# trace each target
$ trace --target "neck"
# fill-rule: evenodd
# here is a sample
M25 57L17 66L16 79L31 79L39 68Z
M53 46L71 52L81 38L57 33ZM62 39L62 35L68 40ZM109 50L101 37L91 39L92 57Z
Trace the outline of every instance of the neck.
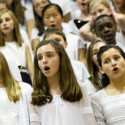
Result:
M108 86L109 88L114 89L120 92L121 94L122 92L125 93L125 75L117 79L110 79L110 84Z
M60 28L57 29L61 29L59 30L63 31L62 25Z
M52 77L54 78L49 78L47 79L49 86L51 95L52 94L53 95L57 94L61 94L60 85L59 81L60 83L59 77Z
M10 35L4 35L4 41L7 42L12 42L14 39L14 34L13 33Z
M91 19L91 17L88 12L88 10L84 11L82 11L80 16L79 19L82 20L87 20L87 21Z

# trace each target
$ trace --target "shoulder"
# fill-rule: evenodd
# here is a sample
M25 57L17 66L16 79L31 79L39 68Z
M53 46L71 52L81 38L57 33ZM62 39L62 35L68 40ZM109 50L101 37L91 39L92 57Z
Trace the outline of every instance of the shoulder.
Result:
M86 79L84 85L84 87L85 85L88 91L89 95L91 95L97 92L99 90L97 90L89 79Z
M88 72L86 68L85 64L82 63L82 62L75 60L71 60L71 63L74 69L75 68L77 70L81 71L85 73L87 73L88 76ZM84 73L84 75L85 75L85 74Z
M91 97L90 95L91 100L98 103L101 103L102 101L106 96L104 91L106 90L103 89L101 90L100 90L92 95Z
M85 65L81 62L76 60L71 60L71 63L73 67L76 67L82 69L84 66Z
M72 28L68 23L62 22L62 25L61 23L63 30L64 33L68 33L73 32L73 29Z
M31 93L32 92L32 88L31 85L30 85L27 83L23 82L19 82L20 88L21 86L22 93Z
M81 62L76 60L71 60L71 63L78 65L84 66L82 65L85 65Z
M79 85L82 91L84 97L84 95L85 95L89 96L88 95L87 87L83 85L85 84L81 82L79 82Z

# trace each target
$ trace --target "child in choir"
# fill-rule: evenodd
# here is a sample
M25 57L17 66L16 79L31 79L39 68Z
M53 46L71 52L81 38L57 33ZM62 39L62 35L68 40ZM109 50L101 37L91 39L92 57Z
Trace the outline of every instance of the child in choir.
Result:
M48 0L33 0L33 9L35 21L35 28L33 28L31 34L32 34L31 39L31 45L33 50L35 50L35 48L39 42L40 41L43 39L41 37L44 32L45 28L44 29L44 24L42 22L42 11L44 7L45 6L51 2Z
M22 0L5 0L7 4L7 8L13 12L17 19L19 23L20 28L24 30L28 33L29 39L31 38L31 34L32 28L34 28L35 27L34 16L32 12L33 11L30 11L24 7L22 6L21 1Z
M92 17L91 16L89 13L89 4L91 0L83 0L85 1L81 0L74 0L77 4L80 10L80 16L77 18L73 20L69 21L70 27L71 25L73 29L73 33L79 35L78 30L84 25L89 22L89 19L90 21Z
M111 44L101 47L97 55L98 62L99 68L100 71L107 81L108 82L103 82L103 89L99 91L93 95L91 97L92 104L95 116L97 123L97 125L124 125L125 123L125 112L124 114L125 106L125 54L123 50L119 47L112 44Z
M32 39L31 37L32 42L31 40L32 49L35 50L36 45L41 41L43 40L43 37L42 36L44 32L46 29L42 21L42 11L45 6L50 3L52 3L48 0L33 0L33 8L35 20L36 28L35 27L32 31ZM70 28L70 26L66 23L62 22L62 26L65 27L67 27L68 31L68 32L72 32L72 28Z
M65 35L61 30L57 29L49 29L45 32L44 37L43 39L46 40L51 40L51 39L55 40L61 44L65 49L66 50L68 43L66 39L66 36ZM82 62L75 60L70 60L76 76L79 82L84 83L86 79L90 76L85 66Z
M29 38L27 33L27 31L21 28L19 25L19 30L20 30L21 37L22 39L25 43L28 44L29 47L30 47L31 55L33 55ZM6 0L0 0L0 10L3 10L3 9L8 9L7 2ZM13 12L13 11L12 11ZM14 13L13 13L14 14ZM16 18L17 18L17 17ZM25 26L24 27L25 27Z
M82 41L81 41L80 37L77 36L70 33L69 33L68 29L69 31L68 27L64 27L62 24L64 23L62 23L64 18L63 17L63 13L60 7L56 4L49 4L43 8L42 15L42 20L45 26L49 29L56 28L61 30L65 33L68 43L69 43L67 47L67 51L69 51L69 56L71 59L83 61L81 62L85 63L84 58L85 58L84 54L84 47L79 45L82 45ZM79 51L82 49L83 51Z
M102 88L101 82L102 78L100 73L99 72L97 60L97 54L100 48L101 47L106 45L106 42L105 42L101 40L97 40L93 42L92 42L87 50L87 58L86 56L87 61L87 65L88 71L90 75L90 77L85 81L84 86L86 86L88 90L89 95L92 95L93 94Z
M85 56L82 54L84 54L84 47L82 45L80 37L77 36L70 33L69 29L66 24L65 26L63 22L64 19L62 9L56 4L48 4L43 8L42 13L42 21L45 27L48 29L56 28L59 29L65 33L67 40L68 44L69 43L67 47L67 50L69 54L68 54L70 58L70 59L79 60L83 62L84 63L85 63L84 60ZM43 35L41 35L39 40L42 41L43 37ZM82 49L83 51L79 51Z
M31 93L32 91L31 86L26 83L16 81L13 77L8 66L8 64L3 54L0 51L0 124L3 125L30 125L29 120L29 116L28 101L28 97Z
M12 12L4 9L5 10L0 11L0 51L9 58L11 57L11 60L13 60L13 63L19 67L22 78L23 81L31 84L31 81L33 77L33 63L31 58L31 54L30 51L29 46L22 41L21 36L19 30L18 22L16 18ZM27 70L28 68L28 72ZM30 74L30 78L29 76Z
M80 34L85 40L93 42L96 38L97 36L92 32L91 31L91 27L93 26L94 22L95 19L99 16L104 14L108 15L112 15L115 21L118 25L120 27L121 31L125 32L125 15L123 14L116 13L115 11L111 10L109 2L106 0L93 0L90 2L89 11L92 16L93 17L91 21L90 21L82 27L81 27L79 32Z
M125 51L125 44L124 40L125 42L125 37L120 33L122 32L117 32L117 26L113 17L106 15L99 15L101 16L97 17L94 23L94 28L97 36L101 38L103 40L108 44L115 44L117 45Z
M87 92L86 88L82 86L79 86L79 83L78 83L69 59L62 45L57 42L58 41L52 40L47 40L40 42L37 47L35 52L34 65L34 82L33 86L34 89L31 98L31 104L29 104L30 114L30 119L31 125L62 125L95 125L96 123L93 114L91 106Z

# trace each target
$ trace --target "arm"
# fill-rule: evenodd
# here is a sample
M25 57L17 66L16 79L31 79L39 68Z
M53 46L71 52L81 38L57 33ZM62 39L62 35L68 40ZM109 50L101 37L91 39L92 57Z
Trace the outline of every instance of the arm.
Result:
M39 42L39 39L34 39L31 41L32 45L31 43L32 47L32 50L35 51L35 49Z
M82 85L81 89L82 88L83 97L82 102L83 111L82 109L83 117L85 125L96 125L96 123L93 112L93 109L92 109L89 97L88 92L86 87Z
M31 32L32 30L35 26L34 14L33 13L31 10L25 10L25 14L24 12L25 15L26 25L29 39L31 42Z
M85 65L86 66L87 66L86 62L85 51L84 53L84 48L79 48L78 53L78 60L84 63Z
M29 39L31 42L31 32L34 27L35 27L35 22L33 18L32 20L28 20L26 23L27 30Z
M26 65L28 69L28 70L31 80L33 80L33 64L30 51L29 47L26 43L25 47L26 49Z
M116 13L115 11L112 11L113 16L117 24L119 25L123 32L125 32L125 15L123 14Z
M86 24L82 26L79 30L79 33L82 38L87 41L93 42L94 41L96 37L95 34L93 34L90 30L93 23L93 20L90 21Z
M92 95L91 97L91 101L93 109L94 114L97 124L98 125L106 125L105 118L103 114L103 109L98 98L96 96Z

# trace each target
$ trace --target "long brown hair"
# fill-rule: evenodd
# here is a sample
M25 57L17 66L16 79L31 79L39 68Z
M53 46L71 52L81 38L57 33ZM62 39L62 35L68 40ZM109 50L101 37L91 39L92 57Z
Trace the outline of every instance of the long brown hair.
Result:
M14 102L19 101L21 94L21 87L19 85L18 81L16 81L13 77L11 73L7 62L3 54L0 52L0 75L2 79L3 82L2 82L6 89L8 97L9 100Z
M59 70L60 74L60 88L62 92L61 97L65 100L72 102L79 101L82 97L82 92L80 87L78 83L72 67L71 64L70 60L64 49L59 43L54 40L42 40L44 41L40 42L36 48L34 60L34 79L33 88L32 99L31 103L38 106L46 104L47 102L51 102L53 97L52 96L49 92L49 86L47 80L47 79L43 73L41 71L38 65L37 52L38 48L40 48L42 46L49 44L54 47L60 58L60 66Z
M16 43L20 46L22 46L22 40L19 29L19 25L17 20L15 16L12 11L5 9L3 10L1 10L0 13L0 19L2 15L6 13L8 13L12 18L14 22L14 34ZM2 32L1 33L1 28L0 30L0 46L4 46L5 44L5 43Z
M33 7L33 11L35 20L35 24L39 32L38 31L38 36L41 36L44 32L45 31L43 22L42 21L42 17L38 16L36 12L35 11L34 4ZM48 0L46 0L50 3L52 3ZM41 13L42 15L42 12Z
M90 73L91 77L88 79L91 81L95 88L100 89L101 89L101 84L100 79L98 73L99 73L98 68L94 63L92 59L93 55L93 49L96 43L100 42L104 42L106 45L106 42L99 40L95 40L97 41L92 42L87 50L87 64L88 72Z
M24 13L26 9L26 8L23 7L21 3L21 0L13 0L13 1L12 5L8 5L7 3L7 8L13 12L17 19L20 24L24 25L25 23L25 18Z

